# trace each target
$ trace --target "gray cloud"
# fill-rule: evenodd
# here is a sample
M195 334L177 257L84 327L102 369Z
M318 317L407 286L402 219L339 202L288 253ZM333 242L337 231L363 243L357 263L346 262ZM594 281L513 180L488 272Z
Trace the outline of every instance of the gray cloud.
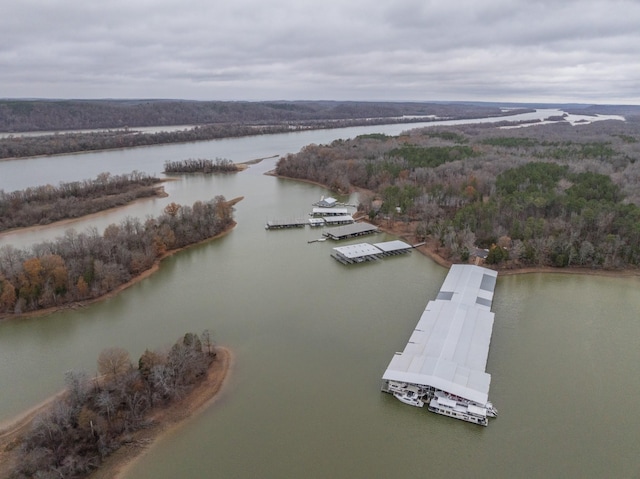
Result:
M636 52L640 41L640 3L634 0L482 0L400 0L396 2L283 0L236 0L232 2L189 0L115 0L97 3L66 0L25 0L5 5L0 20L0 97L120 98L269 99L436 100L570 101L609 103L640 103L640 61Z

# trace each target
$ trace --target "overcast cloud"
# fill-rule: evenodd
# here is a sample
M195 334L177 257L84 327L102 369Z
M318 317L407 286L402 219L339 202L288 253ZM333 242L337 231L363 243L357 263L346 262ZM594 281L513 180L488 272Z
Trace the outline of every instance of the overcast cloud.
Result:
M404 0L375 2L371 0L225 0L17 0L4 2L0 16L0 97L79 98L167 98L216 100L444 100L530 101L640 104L640 1L632 0Z

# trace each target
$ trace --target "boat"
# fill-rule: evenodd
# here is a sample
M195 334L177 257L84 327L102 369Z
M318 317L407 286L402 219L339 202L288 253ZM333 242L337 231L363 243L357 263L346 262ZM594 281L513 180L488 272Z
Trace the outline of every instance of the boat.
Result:
M407 385L409 384L400 382L394 381L389 381L387 387L389 392L403 392L409 386Z
M400 401L406 404L417 407L423 407L424 403L419 395L415 392L411 390L406 390L401 392L399 391L392 394Z
M450 417L485 426L488 426L488 408L472 404L468 402L464 403L458 401L450 398L447 394L442 391L436 391L430 402L428 407L429 411Z

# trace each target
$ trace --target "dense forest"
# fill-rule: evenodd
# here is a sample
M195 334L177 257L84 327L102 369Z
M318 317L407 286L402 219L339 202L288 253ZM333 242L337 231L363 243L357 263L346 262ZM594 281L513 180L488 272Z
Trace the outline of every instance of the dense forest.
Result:
M68 371L65 376L66 391L48 409L33 420L32 427L13 448L18 448L17 463L10 475L11 479L34 478L81 478L98 468L105 459L125 443L131 441L132 433L152 424L151 413L176 401L200 383L216 357L216 349L209 331L205 330L201 335L187 333L166 352L145 350L135 367L127 351L120 348L109 348L102 351L97 360L97 377L90 378L85 371Z
M0 139L0 159L13 158L22 158L35 156L50 155L121 148L211 140L224 138L290 132L292 128L287 125L273 125L255 126L240 124L217 124L198 126L175 131L162 131L155 133L146 133L134 131L128 129L86 132L75 132L48 134L29 136L8 136Z
M120 148L210 140L224 138L280 133L299 130L424 121L431 119L473 118L513 114L514 110L507 111L496 106L464 104L333 102L233 102L135 101L98 100L94 101L0 100L0 131L12 132L53 131L57 133L34 135L5 135L0 138L0 158L18 158ZM142 132L131 128L147 126L166 126L171 125L192 125L175 131ZM84 129L104 129L96 131L67 131Z
M127 204L139 198L164 195L164 189L156 185L163 180L135 171L129 174L115 175L101 173L96 179L63 183L56 187L49 185L39 186L11 192L0 191L0 232L10 229L46 224L65 219L78 217Z
M240 101L124 100L0 100L0 132L58 131L88 129L130 128L150 126L224 124L265 125L291 123L307 123L317 121L385 118L434 115L443 118L472 118L502 115L506 113L496 105L464 103L384 102L291 101L252 102Z
M100 297L152 267L155 261L170 251L193 244L215 236L233 225L233 202L227 202L224 197L218 196L209 202L196 201L192 206L183 206L173 203L169 204L162 215L142 221L129 217L120 223L108 226L101 236L94 227L83 233L67 230L65 235L53 241L36 244L26 251L9 246L0 247L0 317L70 304Z
M454 261L466 261L477 248L489 249L488 262L506 267L533 266L577 266L612 269L638 265L640 261L640 123L637 117L625 121L602 121L576 126L564 122L507 129L485 124L416 129L398 136L368 135L349 140L338 140L329 145L309 145L300 152L280 159L276 171L279 175L318 181L337 191L347 192L356 187L367 190L360 195L360 209L375 222L403 222L417 240L436 238L442 255Z
M190 159L178 161L166 161L164 167L164 173L170 174L173 173L201 173L205 174L218 173L228 173L237 172L240 170L239 166L234 163L230 160L221 158L216 158L216 160L204 159Z

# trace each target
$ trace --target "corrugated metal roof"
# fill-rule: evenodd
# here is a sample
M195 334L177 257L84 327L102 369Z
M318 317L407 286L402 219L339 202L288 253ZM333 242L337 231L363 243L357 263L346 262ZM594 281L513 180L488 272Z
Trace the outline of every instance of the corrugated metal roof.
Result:
M453 265L444 281L436 300L429 301L402 353L395 353L382 379L431 386L482 404L487 403L491 376L485 372L495 314L490 311L497 276L497 272L474 265Z
M377 243L374 243L374 246L378 248L384 252L389 252L406 250L411 248L411 246L405 242L398 240L394 240L390 241Z
M373 255L380 254L380 250L372 245L367 243L360 243L351 245L333 248L333 250L347 258L352 259Z
M350 215L337 215L335 216L327 216L322 218L327 224L343 222L353 222L354 220L352 216Z
M366 223L354 223L354 224L342 226L341 227L331 228L326 231L326 235L333 237L339 237L357 234L366 232L370 232L377 231L377 227L373 225Z

